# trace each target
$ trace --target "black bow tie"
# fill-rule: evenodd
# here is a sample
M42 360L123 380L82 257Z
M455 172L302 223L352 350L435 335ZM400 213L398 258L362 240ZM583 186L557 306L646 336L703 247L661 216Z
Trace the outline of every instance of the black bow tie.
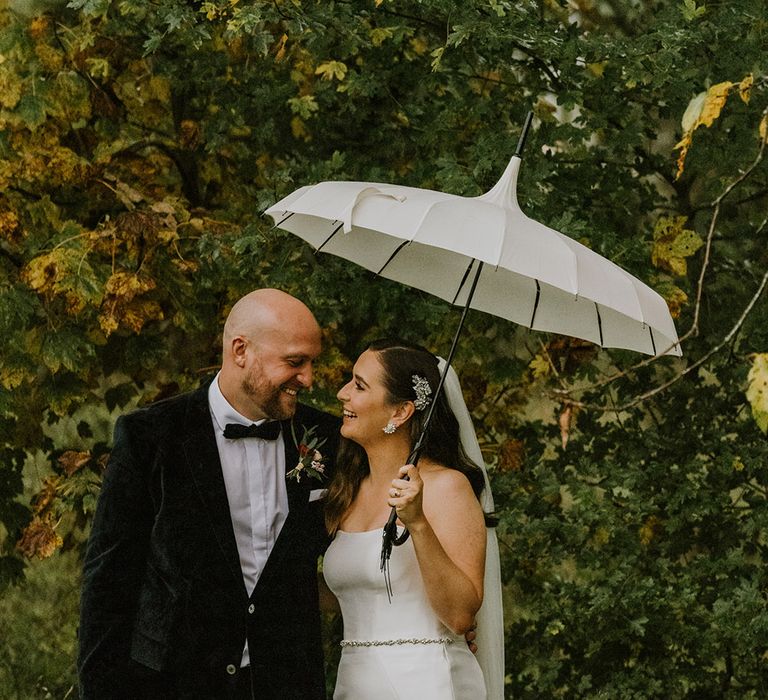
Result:
M248 426L240 424L227 424L223 433L225 438L230 439L237 439L250 437L254 437L269 440L275 440L279 436L281 427L279 421L267 421L258 425L252 424Z

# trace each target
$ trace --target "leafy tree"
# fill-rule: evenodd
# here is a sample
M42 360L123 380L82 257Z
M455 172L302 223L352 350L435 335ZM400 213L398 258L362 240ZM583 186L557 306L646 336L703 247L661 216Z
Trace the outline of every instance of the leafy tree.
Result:
M110 414L195 385L218 361L217 333L233 299L257 285L279 286L306 299L327 331L326 352L312 400L327 407L364 340L397 329L444 353L457 317L445 304L312 252L258 214L299 185L330 179L389 181L474 196L490 188L503 170L529 109L534 115L518 195L527 214L578 239L659 289L677 318L684 357L641 361L631 353L601 350L581 341L533 334L479 313L472 315L457 360L492 472L499 510L507 600L509 697L742 698L766 695L766 466L768 314L765 307L768 80L764 2L553 0L448 2L444 0L147 2L5 0L0 6L0 415L0 580L6 584L22 575L23 559L81 545L109 446ZM51 464L48 478L22 497L24 464L41 456Z

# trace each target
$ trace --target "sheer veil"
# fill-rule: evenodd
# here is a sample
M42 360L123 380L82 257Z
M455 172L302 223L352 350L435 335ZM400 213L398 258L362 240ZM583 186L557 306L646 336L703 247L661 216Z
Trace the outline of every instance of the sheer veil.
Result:
M484 675L488 700L504 700L504 631L499 552L495 528L489 527L487 531L487 540L483 603L477 615L476 641L478 648L477 657ZM482 468L485 484L480 500L484 513L491 513L495 510L490 486L482 455L469 412L463 397L458 377L452 367L449 366L443 389L450 407L459 422L461 443L468 457L476 464ZM442 374L445 370L445 361L439 357L439 369Z

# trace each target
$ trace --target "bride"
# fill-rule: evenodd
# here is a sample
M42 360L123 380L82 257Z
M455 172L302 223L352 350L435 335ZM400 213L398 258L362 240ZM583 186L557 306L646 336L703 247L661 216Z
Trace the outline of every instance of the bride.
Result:
M373 342L355 363L352 379L337 394L343 405L342 446L326 503L326 525L334 538L324 558L324 578L341 605L344 635L334 700L465 700L499 700L503 695L503 645L496 536L487 535L481 498L487 511L494 509L484 471L467 456L467 446L474 459L483 464L455 374L449 369L445 390L438 398L417 466L404 465L420 433L440 379L439 359L424 349L395 339ZM392 600L379 565L382 528L393 506L400 526L408 529L411 537L393 550L389 561ZM464 635L478 618L478 659L467 648ZM493 581L490 598L479 615L488 586L487 576Z

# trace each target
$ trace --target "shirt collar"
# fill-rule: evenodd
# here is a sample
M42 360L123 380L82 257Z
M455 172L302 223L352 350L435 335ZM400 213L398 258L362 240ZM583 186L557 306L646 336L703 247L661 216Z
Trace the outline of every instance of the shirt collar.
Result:
M210 410L218 431L223 433L225 426L230 423L235 423L248 426L255 424L259 425L267 420L265 419L254 421L244 416L233 407L224 396L219 386L220 371L209 386L208 394L208 398Z

